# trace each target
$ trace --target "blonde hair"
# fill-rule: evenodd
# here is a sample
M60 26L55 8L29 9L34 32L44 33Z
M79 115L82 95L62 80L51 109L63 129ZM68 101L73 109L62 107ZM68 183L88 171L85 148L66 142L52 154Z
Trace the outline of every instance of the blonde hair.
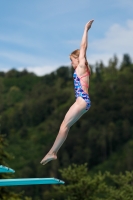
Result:
M73 51L70 55L70 57L73 56L75 58L79 58L80 50L81 49L77 49ZM85 64L88 68L88 69L91 74L91 70L86 57L85 58L86 61Z

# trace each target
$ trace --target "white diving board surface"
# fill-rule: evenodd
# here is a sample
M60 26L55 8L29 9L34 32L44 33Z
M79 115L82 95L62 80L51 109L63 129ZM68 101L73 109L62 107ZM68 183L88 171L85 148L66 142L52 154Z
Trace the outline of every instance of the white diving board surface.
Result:
M2 165L0 165L0 173L14 173L16 172L12 169Z
M12 186L27 185L31 185L46 184L64 184L64 181L54 178L21 178L23 179L19 178L17 179L0 179L0 186Z

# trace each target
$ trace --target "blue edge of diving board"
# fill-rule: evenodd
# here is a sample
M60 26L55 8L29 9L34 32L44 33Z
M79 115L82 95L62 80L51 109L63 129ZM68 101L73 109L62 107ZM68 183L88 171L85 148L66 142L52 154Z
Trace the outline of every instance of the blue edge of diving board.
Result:
M0 186L11 186L26 185L47 184L64 184L65 182L61 180L54 178L19 178L15 179L0 179ZM14 173L15 171L13 169L0 165L0 173Z
M0 165L0 173L14 173L16 172L12 169L2 165Z

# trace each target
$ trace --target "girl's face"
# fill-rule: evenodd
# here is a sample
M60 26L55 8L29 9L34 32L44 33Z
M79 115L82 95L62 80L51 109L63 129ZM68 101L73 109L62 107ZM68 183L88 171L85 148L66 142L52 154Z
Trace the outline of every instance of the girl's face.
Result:
M75 56L70 56L71 64L74 69L76 69L78 65L79 61L78 63L78 58L74 57Z

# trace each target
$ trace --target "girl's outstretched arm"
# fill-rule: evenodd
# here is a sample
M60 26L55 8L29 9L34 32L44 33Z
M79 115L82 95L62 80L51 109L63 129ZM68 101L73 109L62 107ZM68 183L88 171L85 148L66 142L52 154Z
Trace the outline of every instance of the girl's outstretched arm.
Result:
M86 58L85 60L86 56L86 52L88 44L88 31L91 27L92 24L94 20L90 20L85 26L84 31L81 42L80 48L79 61L79 65L83 67L85 66Z

